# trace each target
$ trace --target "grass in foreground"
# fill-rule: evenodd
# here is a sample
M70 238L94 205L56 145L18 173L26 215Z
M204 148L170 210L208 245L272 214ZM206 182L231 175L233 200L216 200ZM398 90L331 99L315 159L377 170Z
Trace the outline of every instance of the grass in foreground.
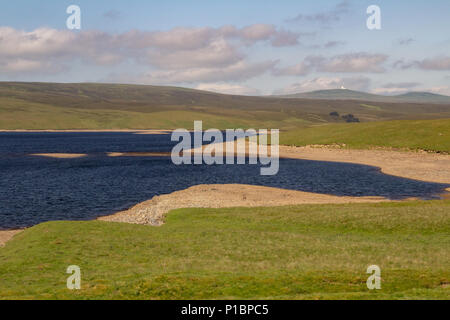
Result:
M0 251L0 298L77 299L223 299L239 298L248 299L450 299L450 201L430 201L424 202L337 205L309 205L269 208L193 209L182 209L171 212L164 227L154 227L93 221L89 222L51 222L38 225L18 235ZM82 275L82 290L72 292L66 288L66 268L73 264L81 266ZM367 279L366 268L373 264L380 265L382 272L382 290L369 291L365 283Z
M319 144L325 145L338 144L344 144L350 148L364 149L374 147L384 147L417 150L419 149L430 151L450 153L450 119L441 119L439 120L407 120L363 123L345 124L333 124L300 129L282 133L280 136L280 144L300 146Z

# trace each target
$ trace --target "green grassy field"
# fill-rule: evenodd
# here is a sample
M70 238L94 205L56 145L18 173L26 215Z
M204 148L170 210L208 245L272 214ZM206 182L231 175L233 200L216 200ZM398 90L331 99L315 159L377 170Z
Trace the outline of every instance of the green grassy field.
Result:
M382 147L417 150L419 149L430 151L450 153L450 119L441 119L437 120L418 120L390 121L363 123L341 124L335 124L318 126L293 130L286 132L280 133L280 144L300 146L319 144L320 145L344 144L349 148L354 148L363 149L377 147Z
M86 222L49 222L31 228L18 235L0 251L0 299L43 299L230 299L234 298L251 299L450 299L450 201L394 203L334 205L309 205L269 208L191 209L181 209L169 213L165 226L155 227L94 221ZM70 265L80 265L82 276L81 290L70 291L66 287L66 268ZM374 264L381 267L382 290L368 291L366 268Z

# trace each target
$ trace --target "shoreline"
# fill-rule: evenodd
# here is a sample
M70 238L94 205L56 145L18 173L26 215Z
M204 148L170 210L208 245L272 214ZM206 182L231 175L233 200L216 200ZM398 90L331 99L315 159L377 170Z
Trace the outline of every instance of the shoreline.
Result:
M309 146L301 147L280 146L279 155L280 159L292 159L329 162L348 163L372 166L379 168L382 173L403 178L435 183L450 184L450 170L446 171L440 168L450 168L450 155L424 152L415 152L384 150L377 149L373 150L369 149L363 150L314 147ZM171 152L106 152L107 157L171 157ZM86 157L90 154L50 153L34 153L27 156L34 156L67 159ZM195 153L196 149L185 150L189 154ZM246 151L245 156L251 155ZM226 149L226 142L223 148ZM237 152L236 155L242 155Z
M446 184L450 185L450 170L442 170L445 168L450 168L450 155L437 153L431 153L423 151L409 151L386 149L356 149L340 148L322 145L296 147L296 146L279 145L279 158L331 162L348 163L372 166L380 169L382 173L403 178L421 181ZM255 156L259 155L259 150L254 153L250 152L250 150L258 150L258 146L253 143L250 149L250 143L246 143L245 148L242 152L237 152L237 141L224 142L222 146L224 153L229 147L234 150L236 156ZM201 147L188 150L185 152L192 153L205 149L207 145ZM268 148L268 156L270 156L270 148Z
M372 166L380 168L382 173L403 178L435 183L450 184L450 169L446 171L445 168L450 168L450 155L434 153L375 149L347 149L323 147L310 147L312 146L300 147L280 146L280 158L299 159L317 161L323 161L347 163L359 164Z
M153 197L152 199L142 202L126 210L115 213L110 215L97 218L96 220L158 226L164 224L166 214L171 210L185 208L216 208L239 207L264 207L285 206L307 204L333 204L366 203L393 202L393 200L381 197L362 197L340 196L269 187L243 184L203 184L194 186L167 194Z
M374 166L380 168L383 173L404 178L429 182L450 184L450 170L441 170L441 168L450 168L450 155L445 154L420 151L412 151L380 148L374 149L356 149L338 148L324 145L306 146L297 147L293 146L280 145L279 152L280 158L320 161L338 162L358 164ZM74 132L94 132L126 132L138 134L170 134L171 129L108 129L90 130L70 129L58 130L54 129L38 130L29 129L3 130L0 129L0 133L5 132ZM133 152L124 153L118 152L107 152L108 156L166 156L170 154L155 152L156 153ZM87 156L87 154L72 154L44 153L42 154L32 154L32 156L39 156L61 158L75 158ZM226 145L234 142L223 142L224 151L226 149ZM246 155L248 155L249 147L247 143ZM192 149L185 152L195 152L196 149Z
M62 130L54 129L14 129L8 130L4 129L0 129L0 133L43 133L47 132L52 133L57 133L61 132L62 133L66 132L71 133L85 133L108 132L118 132L142 134L169 134L173 130L163 129L134 129L136 130L130 129L60 129Z
M219 198L221 203L230 207L243 206L277 206L301 204L336 203L351 203L393 201L388 199L375 197L339 197L330 195L274 188L245 185L201 185L177 191L167 195L158 196L138 204L127 210L118 212L111 215L97 218L97 220L127 222L131 213L141 210L154 211L156 219L153 225L160 225L164 215L164 207L170 208L170 210L183 207L164 204L170 199L178 199L175 203L189 207L196 206L216 208L211 203L215 203ZM280 158L319 161L340 162L367 165L378 167L383 173L409 179L446 184L450 184L450 170L444 170L441 168L450 168L450 155L434 153L388 150L379 149L373 150L369 149L365 150L336 148L312 146L300 147L280 146ZM0 248L15 235L25 229L0 231ZM441 195L445 199L450 199L450 188L446 188L447 193ZM255 199L255 192L259 195L265 195L263 200ZM125 153L112 153L111 156L125 156ZM212 188L214 196L204 192ZM153 219L147 215L143 220ZM60 156L71 157L68 153ZM193 192L198 194L197 198L193 196ZM205 201L210 203L209 206L205 206ZM407 199L401 201L415 200L417 199ZM134 129L126 132L136 132ZM278 195L274 201L274 194ZM143 156L139 153L134 156ZM68 132L81 132L77 130ZM45 154L46 157L52 154Z

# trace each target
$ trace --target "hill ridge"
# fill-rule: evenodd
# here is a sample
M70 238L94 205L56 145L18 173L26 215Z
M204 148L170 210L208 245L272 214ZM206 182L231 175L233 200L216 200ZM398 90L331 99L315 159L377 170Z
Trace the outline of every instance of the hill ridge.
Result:
M205 127L222 129L233 128L275 128L286 130L313 124L320 124L345 122L345 116L351 114L363 122L383 120L450 118L450 104L432 104L421 101L414 103L394 102L372 102L368 99L324 99L286 99L288 98L228 95L194 89L165 86L156 86L116 84L82 83L0 82L0 129L132 129L161 129L192 128L194 120L203 120Z
M293 98L301 98L322 100L327 99L354 100L361 100L379 102L412 102L444 104L450 103L450 96L443 95L425 91L412 91L401 94L389 96L370 93L366 92L347 89L329 89L325 90L318 90L300 93L285 95L277 95L272 97L292 99Z

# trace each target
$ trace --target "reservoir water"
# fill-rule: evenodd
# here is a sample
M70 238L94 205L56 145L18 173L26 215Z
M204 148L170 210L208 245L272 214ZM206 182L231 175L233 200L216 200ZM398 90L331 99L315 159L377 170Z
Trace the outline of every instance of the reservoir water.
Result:
M15 133L0 133L0 229L7 229L27 227L49 220L86 220L113 213L149 199L156 195L165 194L200 184L227 184L232 183L258 185L343 196L381 196L393 199L402 199L410 197L419 197L425 199L437 198L449 185L411 180L382 174L378 168L363 165L301 160L281 159L279 173L274 176L260 176L259 165L174 165L169 157L108 157L106 152L169 152L176 143L170 141L170 135L145 135L129 133L106 132L90 133ZM33 153L87 153L87 157L71 159L60 159L32 156Z

